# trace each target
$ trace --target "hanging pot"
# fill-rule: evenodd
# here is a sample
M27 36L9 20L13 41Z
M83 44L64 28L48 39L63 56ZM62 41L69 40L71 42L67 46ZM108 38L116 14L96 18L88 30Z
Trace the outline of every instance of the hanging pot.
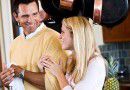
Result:
M60 19L64 18L65 17L73 16L78 14L80 8L78 6L79 2L78 1L80 0L75 1L77 0L74 1L76 2L72 2L74 6L71 10L68 10L64 5L66 3L64 3L59 0L41 0L41 5L46 12L55 18ZM62 5L60 5L61 3Z
M60 22L62 18L67 17L81 15L86 17L89 18L93 19L94 22L104 26L111 27L112 27L120 23L124 20L127 15L128 9L128 0L41 0L41 4L44 10L55 18L59 19Z
M82 6L84 6L83 11L82 9L82 14L83 16L91 18L96 23L103 25L103 26L112 27L119 24L126 18L128 11L128 0L82 0L83 4L82 2Z

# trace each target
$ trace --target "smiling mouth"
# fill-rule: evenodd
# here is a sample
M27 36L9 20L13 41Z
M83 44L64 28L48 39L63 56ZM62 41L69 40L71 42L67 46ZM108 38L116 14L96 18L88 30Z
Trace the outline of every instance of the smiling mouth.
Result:
M31 26L31 27L35 25L36 24L27 24L27 26Z
M31 26L31 27L36 25L34 23L30 24L31 23L26 23L26 26Z

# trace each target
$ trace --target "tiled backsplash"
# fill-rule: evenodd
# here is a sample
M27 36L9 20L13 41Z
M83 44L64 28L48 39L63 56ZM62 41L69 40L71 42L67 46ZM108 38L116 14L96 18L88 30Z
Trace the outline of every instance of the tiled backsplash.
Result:
M102 54L104 57L108 57L109 55L113 56L114 59L119 60L120 64L120 69L125 67L126 69L127 67L129 74L130 72L130 42L122 42L120 43L107 43L101 46L99 46L100 50L101 50Z

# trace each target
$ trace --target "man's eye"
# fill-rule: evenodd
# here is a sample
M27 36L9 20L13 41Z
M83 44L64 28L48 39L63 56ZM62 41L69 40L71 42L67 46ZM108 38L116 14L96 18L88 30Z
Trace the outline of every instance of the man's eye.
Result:
M24 15L21 17L26 18L30 17L28 16L30 15Z
M33 13L33 15L37 15L39 13Z

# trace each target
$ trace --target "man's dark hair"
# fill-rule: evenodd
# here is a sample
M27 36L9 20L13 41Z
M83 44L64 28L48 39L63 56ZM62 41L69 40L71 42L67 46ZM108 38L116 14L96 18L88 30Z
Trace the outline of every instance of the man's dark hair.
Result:
M18 10L19 4L28 4L32 2L36 2L36 3L38 7L38 11L39 9L39 5L38 0L12 0L11 5L12 3L12 12L16 12L14 13L18 14Z

